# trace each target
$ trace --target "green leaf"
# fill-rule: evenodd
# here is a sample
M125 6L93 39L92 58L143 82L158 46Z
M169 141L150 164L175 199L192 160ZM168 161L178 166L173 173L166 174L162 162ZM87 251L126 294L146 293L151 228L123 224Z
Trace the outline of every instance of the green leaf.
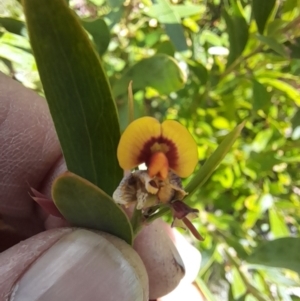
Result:
M108 46L110 41L110 32L108 27L103 19L97 19L93 20L81 20L81 22L83 26L89 33L92 37L94 43L97 50L100 55L103 55L107 49Z
M170 41L163 41L157 46L157 50L156 53L159 54L165 54L169 56L174 57L175 53L175 49L173 45Z
M103 231L116 236L124 240L129 244L132 244L132 237L133 237L131 225L126 215L120 207L102 190L88 181L70 172L67 172L55 179L52 188L52 196L56 206L63 215L72 225L82 227Z
M107 78L96 53L86 33L81 26L77 18L71 11L63 0L23 0L25 12L31 42L44 90L68 169L102 188L107 194L112 194L122 178L122 171L118 164L116 153L120 135L117 113Z
M239 16L235 15L231 16L224 10L223 12L223 16L225 20L227 27L227 31L229 36L229 40L230 46L228 59L227 63L227 67L231 65L243 52L247 43L248 39L248 26L243 16L239 15Z
M232 292L234 299L235 300L241 297L246 291L246 287L240 274L236 267L232 267L231 272L232 279L231 286Z
M194 192L204 184L220 163L228 152L240 134L245 124L245 120L235 128L232 132L227 135L215 151L209 158L195 175L185 188L185 189L189 194L186 199L190 197Z
M268 78L260 78L260 82L264 84L266 84L284 93L296 103L296 105L300 106L300 94L299 90L295 88L289 84L280 80L276 79Z
M265 109L270 105L271 105L271 93L268 92L266 87L260 83L260 82L255 79L252 80L253 98L253 109L256 111L262 109L262 110Z
M6 44L2 43L0 39L0 57L1 57L17 64L24 70L31 70L34 65L35 67L35 63L33 55L19 48Z
M157 3L151 6L146 13L149 16L158 20L162 24L164 25L167 34L177 50L178 51L185 51L188 49L182 25L181 24L180 15L178 14L178 10L174 9L175 6L170 4L168 0L157 0Z
M28 39L19 35L7 32L5 32L0 38L0 43L1 43L13 46L26 50L27 53L30 52L31 47L29 42Z
M253 251L253 253L246 259L249 263L262 265L281 268L289 269L295 271L300 275L300 238L285 237L271 241L268 241L263 243Z
M19 35L23 35L25 31L25 24L24 22L13 18L5 17L0 17L0 25L1 25L9 32Z
M187 62L190 70L192 71L199 80L201 84L201 85L205 85L207 83L208 79L208 72L204 65L193 60L188 60Z
M124 0L107 0L108 5L113 8L118 8L122 6L124 2Z
M205 300L210 301L216 301L215 297L214 296L210 291L205 282L199 277L197 277L196 282L199 287L201 292L205 298Z
M178 65L175 59L166 55L162 54L157 54L152 57L142 60L127 70L119 80L114 83L113 88L113 92L116 97L122 95L127 94L128 83L132 80L133 82L133 90L143 89L147 87L151 87L155 89L162 94L168 94L172 92L176 91L182 88L185 82L184 74Z
M272 37L268 37L260 35L257 35L258 40L259 40L268 46L273 50L283 57L288 58L289 56L289 52L288 48L276 41L276 39Z
M276 2L276 0L253 0L252 3L252 8L255 20L256 23L260 34L263 34L268 19L271 13L275 6Z
M285 222L284 217L284 216L273 207L269 209L269 215L270 225L271 231L274 237L276 238L288 236L290 235L290 233Z
M171 6L173 11L178 14L180 18L184 18L196 15L199 16L199 15L203 15L205 11L205 7L204 5L186 4L188 5L179 4L177 5L173 5Z
M298 109L295 114L291 120L293 130L294 130L298 127L300 127L300 109Z

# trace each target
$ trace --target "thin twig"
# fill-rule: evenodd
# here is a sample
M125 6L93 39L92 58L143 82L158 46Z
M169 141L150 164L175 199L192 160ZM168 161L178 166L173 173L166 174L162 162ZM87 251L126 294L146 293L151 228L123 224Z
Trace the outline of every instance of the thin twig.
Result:
M257 300L262 301L269 301L269 299L266 299L249 281L247 276L241 270L241 266L233 256L225 249L224 250L231 264L235 267L244 283L247 289L247 292L253 295Z

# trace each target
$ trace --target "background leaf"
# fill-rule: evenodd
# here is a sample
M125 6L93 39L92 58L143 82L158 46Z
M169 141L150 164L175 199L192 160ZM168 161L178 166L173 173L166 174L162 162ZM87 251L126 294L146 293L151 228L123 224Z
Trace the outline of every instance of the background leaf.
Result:
M114 83L113 88L113 92L115 97L119 96L123 94L127 94L127 89L128 85L131 80L133 81L133 90L142 89L146 87L151 87L163 94L168 94L177 90L183 87L185 80L184 75L177 63L173 58L163 54L157 54L152 57L142 60L127 70L119 80Z
M285 237L271 241L264 242L257 248L254 251L246 260L250 263L282 268L289 269L295 271L300 275L300 255L299 251L300 247L300 238Z
M189 193L188 197L190 197L197 189L203 185L214 171L216 167L217 167L228 152L240 134L244 126L245 122L243 122L236 127L232 132L227 135L215 151L207 160L197 173L196 173L192 179L188 184L185 189Z
M255 20L260 34L264 33L265 26L270 15L276 3L276 0L253 0L252 3L252 7Z
M83 26L89 33L92 37L94 43L97 50L100 55L103 55L107 49L110 39L110 34L109 29L104 20L103 19L99 19L91 20L86 19L81 21L81 22Z
M64 1L58 0L49 1L45 0L23 0L32 48L34 52L43 86L50 110L61 145L68 169L102 188L109 194L113 192L122 178L122 171L117 163L116 150L120 136L118 120L115 106L106 76L87 36L83 30L74 14L69 9ZM54 72L49 72L50 68Z
M175 6L170 4L168 0L156 0L154 4L146 11L146 14L151 17L155 18L164 25L166 33L167 33L174 45L177 51L183 51L188 50L185 37L183 29L181 24L180 17L178 10L174 9Z
M248 26L246 22L246 21L242 15L230 15L224 10L223 12L223 16L225 20L229 37L230 50L229 53L227 64L227 66L230 66L243 52L248 40Z
M74 174L67 172L57 178L53 184L52 191L52 196L56 205L65 218L73 225L103 231L116 236L124 240L129 244L132 244L132 231L130 223L126 215L118 205L114 202L112 198L99 188L86 180Z
M267 90L267 88L258 81L254 79L252 80L253 86L253 109L256 111L260 109L264 109L268 107L270 104L271 99L271 95Z
M233 300L232 265L224 255L224 250L236 256L242 272L252 277L246 277L245 285L249 288L249 283L256 295L272 300L277 298L286 301L294 300L294 288L300 288L300 278L296 272L256 265L249 265L245 260L257 245L282 235L300 237L300 203L299 198L300 176L299 170L300 152L300 116L299 112L300 40L300 0L276 1L268 17L263 12L262 5L271 5L274 1L256 1L256 9L266 21L263 32L255 24L258 20L254 13L254 4L253 0L205 1L168 1L180 32L176 37L188 51L180 53L167 33L164 24L158 18L164 18L161 7L152 15L147 14L147 9L154 7L161 2L117 1L115 9L108 0L71 0L70 7L80 20L99 18L105 20L111 36L109 50L100 57L112 85L118 85L128 71L140 62L157 54L164 54L174 58L185 74L184 83L169 89L164 89L172 78L172 71L165 77L163 71L156 72L155 79L158 90L143 80L153 71L151 63L133 76L143 84L134 90L134 117L152 116L160 120L175 119L188 128L198 145L199 165L203 165L212 155L233 125L248 119L238 141L232 147L213 174L188 200L190 206L199 209L199 219L193 219L194 226L206 239L200 243L194 242L195 247L200 250L205 267L198 276L213 299L226 301ZM0 25L0 51L5 54L0 57L0 71L44 96L44 91L38 76L32 50L21 46L28 38L24 29L14 30L12 26ZM0 18L10 18L10 22L23 25L17 21L24 20L22 8L17 0L5 0L0 3ZM117 92L118 96L116 100L122 130L128 125L127 86L126 80ZM247 22L249 29L246 47L237 51L232 64L227 63L229 46L232 39L232 32L241 31L241 38L236 38L236 43L243 43L247 32L242 30ZM256 299L247 290L239 299L248 301ZM234 28L228 27L222 14L225 9ZM64 62L72 53L72 49L59 59ZM233 17L241 18L242 27L234 23ZM16 36L11 40L7 33L21 36L23 42ZM280 256L288 262L289 252ZM160 70L164 69L164 60L160 60ZM184 187L191 178L183 181ZM296 243L291 248L299 248ZM56 11L52 12L54 20ZM274 297L274 291L279 293Z
M289 52L288 48L284 46L284 45L276 41L276 39L272 37L268 37L260 35L258 35L257 38L262 42L269 46L269 47L280 55L284 57L289 57Z

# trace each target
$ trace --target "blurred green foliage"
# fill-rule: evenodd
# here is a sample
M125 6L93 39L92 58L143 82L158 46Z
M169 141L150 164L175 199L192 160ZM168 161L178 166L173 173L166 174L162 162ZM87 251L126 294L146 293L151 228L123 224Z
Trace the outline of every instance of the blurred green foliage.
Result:
M69 2L93 41L97 52L102 56L119 111L120 123L123 130L128 123L127 83L133 79L135 116L152 115L159 119L170 118L180 120L193 134L199 146L199 166L203 164L221 142L225 135L246 118L246 124L241 136L215 172L199 191L189 198L190 205L200 210L200 217L196 225L206 241L196 244L203 256L202 266L197 283L208 300L300 300L299 256L300 188L300 93L299 84L300 62L300 0L197 0L193 1L183 0L130 1L114 0L75 0ZM0 70L43 95L43 91L27 35L22 8L18 2L13 0L2 0L0 4Z

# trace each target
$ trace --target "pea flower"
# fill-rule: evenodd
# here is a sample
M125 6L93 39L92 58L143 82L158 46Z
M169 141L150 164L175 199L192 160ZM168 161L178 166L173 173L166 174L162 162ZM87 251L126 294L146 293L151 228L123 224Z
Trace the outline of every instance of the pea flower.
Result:
M114 193L113 198L116 203L124 205L127 207L136 202L136 209L141 210L146 217L153 213L159 204L164 204L169 205L172 211L174 220L172 225L177 226L188 227L197 238L202 240L202 238L188 219L194 218L198 210L189 207L182 201L187 194L182 188L181 179L190 176L198 162L197 145L191 135L186 128L179 123L173 120L166 120L161 124L155 118L149 117L144 117L134 121L127 127L120 140L118 147L117 154L120 166L125 170L132 170L144 162L147 167L147 171L137 170L125 176Z

